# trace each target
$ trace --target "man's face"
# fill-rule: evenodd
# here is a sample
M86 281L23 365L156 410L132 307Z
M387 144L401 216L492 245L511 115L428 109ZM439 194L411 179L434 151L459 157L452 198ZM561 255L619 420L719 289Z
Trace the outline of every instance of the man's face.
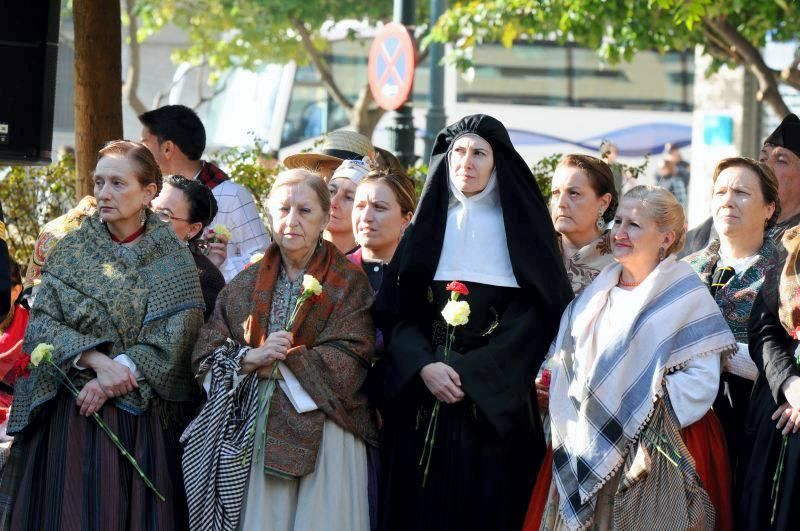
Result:
M154 157L162 172L163 173L169 173L167 168L168 162L163 152L164 150L157 136L151 133L149 129L144 125L141 132L141 138L140 142L147 147Z
M775 174L779 188L778 192L782 210L780 222L800 212L800 157L784 147L778 146L765 145L761 153L760 160L767 164ZM763 159L766 149L768 153L767 158Z

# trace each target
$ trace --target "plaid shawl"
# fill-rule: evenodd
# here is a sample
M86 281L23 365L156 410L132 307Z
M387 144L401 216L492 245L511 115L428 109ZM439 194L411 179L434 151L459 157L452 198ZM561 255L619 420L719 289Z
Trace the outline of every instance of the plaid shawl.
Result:
M598 323L597 318L606 304L610 290L617 285L621 269L619 264L611 264L564 310L558 335L552 347L556 357L550 403L554 474L561 501L561 510L565 523L572 529L586 528L591 522L597 493L617 471L650 418L656 399L661 396L664 375L679 369L693 358L708 355L727 355L736 351L735 339L708 290L688 265L668 256L636 290L638 303L622 319L607 325L616 327L615 339L602 351L595 352L594 330Z

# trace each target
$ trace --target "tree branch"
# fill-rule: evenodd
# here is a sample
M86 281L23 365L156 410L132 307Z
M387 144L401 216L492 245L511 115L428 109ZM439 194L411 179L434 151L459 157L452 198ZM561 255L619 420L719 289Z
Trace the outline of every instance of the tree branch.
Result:
M293 25L300 37L304 48L309 56L310 61L319 74L323 83L327 88L333 98L344 108L348 111L353 111L354 105L339 88L332 75L320 52L313 44L310 33L303 22L297 19L292 19Z
M168 96L172 89L184 79L188 73L198 68L205 66L208 62L204 61L196 65L193 65L184 70L180 76L176 79L172 81L168 87L154 96L152 107L154 109L160 107L162 102L164 98Z
M196 111L203 105L209 102L226 90L227 86L227 78L226 81L220 86L211 94L208 96L201 96L192 108Z
M708 23L704 21L701 26L701 31L708 41L710 46L717 53L716 57L727 62L732 62L743 65L744 61L740 55L736 52L735 48L733 48L715 33Z
M797 69L800 67L800 47L795 52L795 57L792 63L786 68L779 73L779 79L796 90L800 90L800 70Z
M742 58L741 64L747 67L756 78L759 84L758 99L767 103L771 106L780 119L791 113L778 90L778 82L775 77L774 71L767 66L759 50L725 20L721 18L714 19L706 19L706 22L716 34L727 42L734 52Z
M127 32L129 51L129 64L126 75L126 80L122 88L123 96L137 115L140 115L148 110L138 96L138 89L140 78L141 63L140 52L140 45L137 39L138 22L134 10L135 0L125 0L125 7L129 21Z

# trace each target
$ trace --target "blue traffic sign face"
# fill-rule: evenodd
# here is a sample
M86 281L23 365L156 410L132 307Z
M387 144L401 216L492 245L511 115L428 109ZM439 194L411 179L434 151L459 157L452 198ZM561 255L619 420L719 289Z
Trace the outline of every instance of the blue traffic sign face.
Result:
M415 52L413 42L406 28L398 23L390 23L380 30L371 47L368 65L369 81L372 94L378 104L386 110L393 110L398 108L408 99L413 83L415 60Z

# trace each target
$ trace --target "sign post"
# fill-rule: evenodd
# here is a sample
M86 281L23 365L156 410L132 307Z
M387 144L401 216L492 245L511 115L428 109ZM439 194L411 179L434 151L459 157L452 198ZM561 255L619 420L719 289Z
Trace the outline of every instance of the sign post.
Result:
M370 49L368 65L368 75L371 92L379 106L388 111L393 111L393 122L389 127L391 147L405 167L415 162L414 148L415 132L412 110L412 96L414 73L416 62L414 42L405 25L414 25L414 0L395 0L395 21L384 26L377 34Z

